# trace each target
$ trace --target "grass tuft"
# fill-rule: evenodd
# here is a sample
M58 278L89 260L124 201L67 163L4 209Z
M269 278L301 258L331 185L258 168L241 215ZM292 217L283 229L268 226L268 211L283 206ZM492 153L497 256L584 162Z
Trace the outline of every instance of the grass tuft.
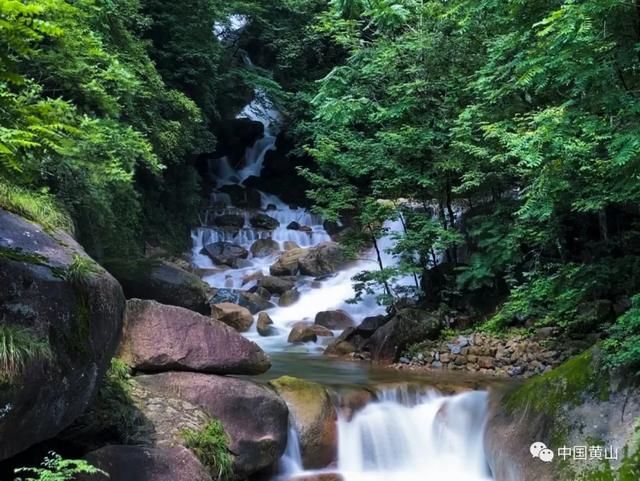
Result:
M230 478L232 473L232 459L228 447L229 439L220 420L212 420L199 431L191 429L186 429L182 431L182 435L185 441L185 446L193 451L199 459L210 471L215 480L221 481Z
M11 382L21 373L28 363L36 359L47 360L52 357L51 347L47 341L37 336L32 330L20 326L5 324L0 324L0 381Z
M61 208L50 194L43 192L35 192L11 185L0 179L0 208L4 209L41 225L45 230L50 231L62 230L70 234L74 235L74 225L72 220L68 213Z

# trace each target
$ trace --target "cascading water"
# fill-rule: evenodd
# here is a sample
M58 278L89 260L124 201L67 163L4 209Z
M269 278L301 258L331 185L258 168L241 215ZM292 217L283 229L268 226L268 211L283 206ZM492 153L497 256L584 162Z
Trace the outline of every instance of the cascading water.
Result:
M492 481L485 461L482 438L487 396L482 392L470 392L450 397L442 396L433 392L410 392L405 389L387 389L378 393L377 401L370 403L352 417L339 416L337 424L338 434L338 456L335 468L346 481ZM269 275L269 269L280 253L265 257L250 257L234 269L216 266L208 256L202 253L204 246L219 242L227 242L249 249L256 240L269 238L277 242L282 252L287 241L302 247L311 247L331 239L323 226L322 219L304 209L287 205L276 196L260 192L259 209L239 209L233 205L232 197L224 188L244 189L243 182L251 176L260 176L266 154L275 148L275 137L280 116L263 91L256 88L253 99L237 116L263 123L264 136L246 149L243 167L235 168L225 156L212 164L212 172L217 182L217 189L211 196L210 208L204 216L203 225L192 232L194 263L204 271L203 279L213 287L248 290L255 286L259 274ZM292 325L300 320L313 320L317 312L338 309L344 310L357 322L368 316L384 313L385 309L376 302L375 296L366 296L355 304L346 302L354 297L352 278L359 272L378 268L378 254L373 249L360 259L331 277L323 279L299 278L296 285L301 297L288 307L275 307L268 310L277 334L269 337L260 337L255 329L244 334L258 343L272 356L272 360L283 359L285 364L295 355L294 362L299 363L301 359L314 359L308 352L321 352L324 348L323 343L289 344L287 338ZM287 480L313 473L304 470L298 436L291 421L286 450L280 462L278 479ZM398 221L389 221L385 225L389 234L378 240L379 253L384 267L394 267L398 261L389 251L394 242L394 232L401 232L402 224ZM217 26L215 32L223 40L230 40L248 23L245 17L233 17L226 27ZM278 224L272 231L252 228L250 220L257 210L276 220ZM226 214L241 219L242 226L231 229L212 226L215 217ZM412 276L394 280L395 286L407 286L416 283ZM306 228L297 230L287 228L292 221ZM252 69L251 60L245 56L245 64ZM337 375L336 364L330 376ZM308 361L306 368L313 369Z
M487 393L475 391L451 396L443 396L433 391L409 394L406 389L398 388L380 392L378 400L367 405L350 419L340 415L338 421L338 455L336 468L318 471L306 471L297 469L282 470L279 479L293 480L299 476L306 476L329 472L337 472L346 481L491 481L492 477L486 462L482 439L486 412Z
M423 395L413 406L391 395L379 402L369 404L350 421L341 418L338 425L339 441L338 470L346 481L422 481L426 480L489 481L491 477L485 460L482 439L486 405L486 394L481 392L470 392L451 397L444 397L434 393Z

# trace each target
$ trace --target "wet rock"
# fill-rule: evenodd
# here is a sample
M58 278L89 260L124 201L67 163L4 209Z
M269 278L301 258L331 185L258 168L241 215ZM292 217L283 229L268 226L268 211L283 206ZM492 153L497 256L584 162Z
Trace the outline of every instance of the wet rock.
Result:
M287 480L288 481L344 481L344 477L338 473L319 473L317 474L306 475L300 476L296 476Z
M280 224L276 219L266 214L260 213L250 218L250 222L253 227L258 229L273 230L278 228Z
M354 321L346 312L339 310L335 310L331 311L323 311L316 314L315 320L315 324L320 325L332 330L341 330L354 326Z
M341 395L338 401L338 406L342 415L345 418L350 421L356 413L362 409L368 404L376 400L376 394L365 388L354 388Z
M218 242L206 245L203 250L212 260L215 264L222 265L226 265L233 268L240 267L239 261L248 257L249 253L244 247L226 242Z
M152 299L164 304L180 306L204 314L210 314L209 303L210 287L197 276L167 261L159 261L148 259L140 259L138 260L112 260L106 263L106 268L120 283L127 298Z
M179 307L160 304L154 301L132 299L127 302L123 339L120 349L120 356L134 369L149 372L160 372L174 370L184 370L220 374L259 374L267 371L271 364L268 357L259 346L242 336L234 329L219 321L215 321L197 313Z
M298 301L300 297L300 292L296 289L292 289L284 292L280 297L279 302L279 306L284 307L289 306L293 304Z
M296 243L292 241L285 241L283 244L283 248L286 252L287 251L295 249L300 249L300 246Z
M295 287L295 278L291 278L270 276L267 276L260 280L260 286L264 288L270 292L275 295L282 295L283 293L292 289Z
M305 255L299 258L299 269L301 274L312 276L320 276L335 272L341 268L346 261L344 250L339 244L332 242L325 242L309 249Z
M253 291L254 293L259 295L261 297L267 301L271 299L272 295L269 291L262 287L258 286Z
M269 309L276 306L267 300L259 294L245 291L240 293L239 305L243 306L249 310L251 314L255 314L261 311Z
M230 438L230 451L235 455L234 464L234 473L242 479L270 467L280 459L286 447L288 423L288 409L283 400L268 388L248 380L214 375L180 372L173 372L143 376L137 376L137 380L143 387L166 396L179 398L201 407L204 411L220 420Z
M260 335L265 337L272 336L277 334L277 330L273 326L273 321L270 317L266 312L259 312L257 320L257 330Z
M250 250L253 256L259 258L268 257L277 253L280 249L279 243L271 239L258 239L251 245Z
M287 225L287 229L290 230L299 230L301 226L300 225L298 222L294 221L292 221Z
M239 300L241 290L235 289L223 288L215 290L213 296L209 300L209 304L217 304L221 303L226 302L237 304Z
M9 336L16 335L30 352L24 359L24 365L14 365L0 371L0 460L4 460L40 442L55 436L74 421L88 407L116 350L121 331L125 300L121 287L111 275L89 258L76 241L61 231L51 235L39 226L0 209L0 339L5 342ZM72 269L82 262L87 268L81 280L70 275Z
M307 254L307 249L299 248L285 251L274 264L270 266L270 274L273 276L292 276L298 274L299 270L299 260Z
M89 463L106 472L108 476L101 474L79 476L78 481L211 481L212 479L204 467L191 451L182 446L158 448L150 447L119 445L111 445L89 453L85 458Z
M342 357L353 353L357 351L357 348L351 343L347 341L336 341L329 345L324 351L324 355L331 356L338 356Z
M300 225L299 229L298 230L302 232L306 233L310 235L313 231L312 227L305 225Z
M253 323L253 318L251 312L246 308L239 305L226 302L212 305L212 318L228 325L240 332L244 332L248 330Z
M370 350L373 361L395 361L408 345L430 339L437 339L443 327L440 319L425 311L411 308L406 308L401 310L387 323L376 331L367 342L367 346Z
M243 228L245 223L244 216L240 215L232 214L223 214L225 215L216 216L214 219L214 225L227 229L231 229L238 230Z
M381 315L375 316L366 317L357 327L358 332L363 335L370 334L372 335L375 331L387 323L391 318L390 316Z
M322 385L288 376L284 376L269 383L285 402L293 419L299 438L304 469L319 469L327 466L335 460L337 449L337 416L328 392Z
M226 193L230 196L231 202L234 206L239 208L256 209L260 209L262 199L259 191L255 189L241 186L239 185L227 185L220 188L219 191Z
M301 322L294 325L288 337L288 343L295 343L316 342L318 337L312 325L308 323Z

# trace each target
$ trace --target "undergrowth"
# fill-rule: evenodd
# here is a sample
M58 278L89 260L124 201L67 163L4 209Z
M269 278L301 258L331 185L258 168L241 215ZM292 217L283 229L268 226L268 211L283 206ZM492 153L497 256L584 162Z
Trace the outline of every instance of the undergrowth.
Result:
M108 477L107 473L95 467L84 460L66 459L54 452L50 452L48 456L43 461L41 467L22 467L15 470L15 474L25 474L27 477L18 477L15 481L72 481L76 480L78 475L83 474L102 474Z
M185 441L185 446L193 451L199 459L210 471L214 479L222 481L228 479L232 472L232 459L228 447L229 439L220 420L212 420L200 430L186 429L182 431L182 435Z
M11 382L18 376L29 363L35 360L46 360L52 358L52 352L49 343L35 334L32 330L21 326L6 324L0 324L0 382Z

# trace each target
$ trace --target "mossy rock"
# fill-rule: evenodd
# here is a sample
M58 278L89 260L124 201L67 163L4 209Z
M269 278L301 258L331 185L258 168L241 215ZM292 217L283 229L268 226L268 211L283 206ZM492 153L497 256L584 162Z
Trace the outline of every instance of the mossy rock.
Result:
M0 209L0 323L3 327L0 331L0 378L4 379L0 394L0 460L5 459L39 442L53 437L70 424L87 408L97 389L114 353L121 334L124 303L122 289L115 279L93 261L70 236L62 232L50 233L42 227Z
M492 392L485 438L485 447L496 481L508 480L514 474L523 481L550 481L570 479L577 481L637 481L640 467L638 460L638 422L640 418L640 393L637 386L626 383L602 367L599 350L597 346L565 362L552 371L505 390ZM620 459L615 462L567 460L557 459L552 463L544 463L530 456L529 447L535 441L543 442L555 452L562 447L601 445L618 447Z
M316 383L289 376L284 376L270 382L270 384L287 405L300 441L301 453L304 467L308 469L317 469L325 467L335 460L337 448L337 415L330 396L324 386Z

